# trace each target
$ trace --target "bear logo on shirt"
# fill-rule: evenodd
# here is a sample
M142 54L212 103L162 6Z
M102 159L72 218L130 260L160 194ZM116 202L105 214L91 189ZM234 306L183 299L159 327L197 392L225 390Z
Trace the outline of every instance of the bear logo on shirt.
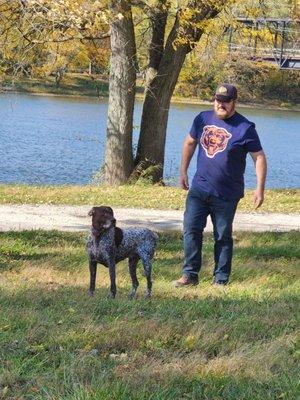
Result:
M229 140L232 136L226 129L218 127L214 125L208 125L204 127L203 132L201 136L200 142L202 146L206 153L207 157L212 158L218 153L224 151L226 148Z

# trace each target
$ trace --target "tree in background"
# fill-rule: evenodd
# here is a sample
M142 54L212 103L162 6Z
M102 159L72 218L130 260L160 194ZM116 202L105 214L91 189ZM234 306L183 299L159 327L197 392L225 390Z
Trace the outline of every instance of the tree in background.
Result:
M135 100L136 76L137 68L135 38L131 6L130 2L126 0L113 0L109 2L110 18L110 25L111 29L110 36L111 50L109 84L109 96L106 147L105 156L105 182L113 185L126 182L134 169L132 141L133 121L134 104Z
M32 63L30 71L32 76L43 77L54 76L56 86L58 87L66 72L78 65L89 65L89 59L84 45L76 46L69 42L65 43L45 43L43 47L43 54L36 62Z
M236 3L230 10L224 10L207 28L201 41L197 45L195 49L188 57L179 77L179 81L174 94L189 97L199 97L204 100L212 100L215 88L220 81L233 82L239 88L239 100L247 102L263 102L269 99L277 102L278 106L286 101L299 103L300 89L300 76L299 71L285 70L280 70L276 64L264 61L264 57L267 51L272 57L276 39L276 32L279 47L282 34L281 27L271 23L267 24L261 24L258 30L254 27L246 26L242 23L237 21L237 17L246 17L250 19L262 18L287 19L291 21L285 35L286 45L294 49L299 48L299 26L291 22L298 17L294 12L295 8L291 1L276 2L272 1L263 1L259 5L255 2ZM229 51L230 41L231 39L233 50Z
M102 74L106 76L109 74L109 70L110 50L110 42L109 38L99 40L93 40L85 41L84 45L87 56L90 63L90 74ZM81 63L78 63L79 68Z
M107 15L107 6L98 1L72 0L58 0L54 1L46 0L0 0L0 42L2 71L15 76L27 73L26 69L30 66L30 72L51 70L51 64L54 68L61 69L77 63L79 58L88 67L87 59L90 46L99 47L101 42L109 37Z

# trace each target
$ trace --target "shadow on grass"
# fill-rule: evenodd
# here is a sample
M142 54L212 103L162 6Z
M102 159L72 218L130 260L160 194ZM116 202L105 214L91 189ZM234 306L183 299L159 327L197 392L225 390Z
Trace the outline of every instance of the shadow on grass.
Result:
M54 246L66 244L78 245L82 245L86 237L86 233L63 232L54 230L50 231L38 230L24 230L20 232L18 231L0 232L0 240L2 242L6 239L19 240L23 242L29 246L33 246L44 247L48 245L52 245Z
M232 275L232 280L241 282L245 280L266 276L273 276L277 274L284 280L288 280L298 276L296 267L300 260L300 250L298 245L300 236L300 232L278 233L259 233L237 232L235 236ZM155 260L156 274L170 280L176 279L181 272L184 257L182 236L179 234L161 235L157 253ZM213 250L214 246L213 236L205 233L204 237L202 255L202 266L200 274L200 280L210 280L213 274L214 266Z
M24 262L30 262L36 268L50 265L55 269L62 269L68 271L72 271L79 270L85 262L86 258L85 252L86 234L76 233L69 233L54 231L31 230L29 231L0 233L0 271L18 269L22 268Z
M14 253L6 253L5 256L6 257L0 256L0 272L3 271L10 271L14 269L20 269L22 266L22 262L28 262L26 261L33 262L41 261L43 262L48 258L52 257L51 256L50 254L24 254L16 252L12 252Z
M22 261L34 262L35 267L51 266L55 269L70 271L80 270L87 265L87 258L85 248L87 233L76 233L38 230L30 231L0 233L0 268L4 270L18 268L22 265ZM235 247L233 261L233 269L232 280L241 282L246 279L253 279L266 275L270 276L276 274L280 275L284 272L282 279L289 279L296 276L296 264L300 258L298 243L299 239L299 232L281 233L258 233L236 232L235 237ZM182 235L178 233L160 234L154 264L154 276L171 281L179 277L183 260L183 246ZM203 280L210 280L214 269L213 252L214 242L211 234L205 234L203 248L203 265L199 278ZM141 263L139 263L139 270L142 270ZM128 263L124 261L123 265Z
M299 299L293 291L289 293L289 286L285 285L284 290L271 297L269 293L263 293L256 298L248 294L236 296L236 294L224 291L220 297L217 291L204 295L197 288L186 291L171 291L155 290L151 300L143 298L143 287L139 288L136 300L129 300L128 296L131 286L118 288L116 300L110 298L109 287L98 286L93 297L88 297L88 281L86 286L73 286L71 282L67 284L61 284L53 282L46 282L29 287L25 285L11 294L10 290L3 289L0 295L1 305L8 305L12 309L16 306L16 311L20 311L19 307L24 308L24 312L31 314L31 310L40 314L41 321L49 316L45 314L45 307L52 307L54 312L63 316L68 307L76 307L73 311L79 318L92 317L95 323L114 321L116 317L118 321L134 322L138 320L143 323L153 319L163 323L173 321L183 324L185 328L191 327L197 321L211 319L215 324L218 317L224 323L232 323L241 319L243 323L255 317L257 321L272 318L273 314L283 311L282 319L290 320L297 315L296 305ZM279 327L277 321L274 321L274 328L278 331L285 331L288 327L283 323ZM247 324L241 328L246 333L252 328ZM263 333L266 337L273 334L268 330ZM286 306L289 310L288 314L283 310ZM276 305L282 307L282 311L277 309Z

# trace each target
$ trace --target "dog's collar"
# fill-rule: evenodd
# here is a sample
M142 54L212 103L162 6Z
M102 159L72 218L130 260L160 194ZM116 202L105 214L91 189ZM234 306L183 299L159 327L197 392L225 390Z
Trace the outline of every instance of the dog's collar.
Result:
M123 237L123 231L119 228L114 226L114 233L115 245L118 247L122 241ZM107 231L111 229L111 227L107 229L98 230L93 227L92 226L91 231L92 235L94 236L96 240L100 240L101 236Z

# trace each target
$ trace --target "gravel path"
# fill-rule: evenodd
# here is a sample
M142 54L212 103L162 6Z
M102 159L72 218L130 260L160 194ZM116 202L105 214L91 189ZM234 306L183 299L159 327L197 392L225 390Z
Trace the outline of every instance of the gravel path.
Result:
M90 223L90 217L86 216L92 206L65 206L43 205L0 205L0 231L4 231L15 230L15 231L36 229L49 230L53 229L63 231L85 231L89 229ZM113 208L118 226L122 227L137 226L143 226L158 231L163 231L182 230L182 222L183 212L179 211ZM281 231L300 230L300 214L263 213L237 213L235 218L234 227L235 230L249 231ZM206 231L212 231L212 227L210 219L208 221Z

